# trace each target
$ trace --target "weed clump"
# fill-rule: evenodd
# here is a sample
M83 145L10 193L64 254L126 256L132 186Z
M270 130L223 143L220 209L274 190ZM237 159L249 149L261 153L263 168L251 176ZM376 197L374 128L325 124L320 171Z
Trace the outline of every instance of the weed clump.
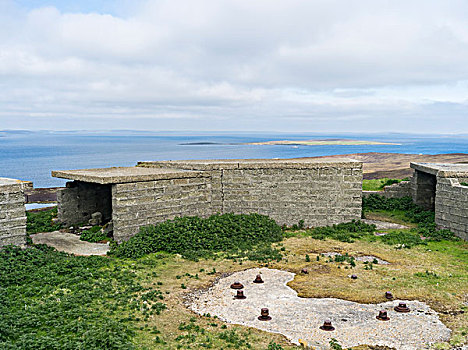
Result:
M26 211L27 220L26 229L28 234L32 234L42 232L51 232L60 229L60 224L53 223L53 219L57 217L57 207L51 209L39 211Z
M142 227L139 233L122 244L112 246L110 254L115 256L129 258L138 258L150 253L161 251L181 254L185 257L194 260L201 257L209 257L218 252L244 255L256 260L265 255L278 257L279 252L271 247L271 243L281 241L284 233L274 220L266 216L257 214L243 214L239 215L233 214L217 214L207 218L191 217L176 218L159 224Z
M101 226L94 226L88 230L83 231L81 235L80 236L80 240L95 243L107 240L109 240L109 238L102 230Z
M367 224L359 220L353 220L350 222L337 224L330 226L321 227L317 227L307 231L307 235L315 239L324 240L322 239L330 238L344 242L348 242L350 243L355 241L355 239L359 239L372 233L376 230L376 226L372 224Z

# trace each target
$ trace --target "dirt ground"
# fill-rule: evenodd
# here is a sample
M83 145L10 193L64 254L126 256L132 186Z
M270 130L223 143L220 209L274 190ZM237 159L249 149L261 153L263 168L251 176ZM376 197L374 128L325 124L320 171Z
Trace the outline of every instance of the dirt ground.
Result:
M422 162L445 163L468 163L468 154L463 153L443 154L432 155L422 154L410 154L388 153L369 152L368 153L345 154L332 156L314 157L315 158L351 158L364 162L363 167L364 179L395 178L399 179L412 176L413 171L410 167L410 162Z

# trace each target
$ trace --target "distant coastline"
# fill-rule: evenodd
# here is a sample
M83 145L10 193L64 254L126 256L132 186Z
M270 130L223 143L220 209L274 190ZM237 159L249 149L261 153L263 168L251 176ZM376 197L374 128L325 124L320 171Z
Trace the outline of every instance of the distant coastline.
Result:
M393 143L385 142L361 140L339 139L321 139L319 140L302 140L304 141L296 140L285 140L269 141L261 142L243 143L249 145L291 145L295 146L304 145L310 146L325 145L402 145L398 143Z

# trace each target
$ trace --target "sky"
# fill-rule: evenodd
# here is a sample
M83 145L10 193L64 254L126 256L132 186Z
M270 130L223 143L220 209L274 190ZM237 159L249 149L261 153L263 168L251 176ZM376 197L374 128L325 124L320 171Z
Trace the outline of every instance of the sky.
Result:
M218 131L347 132L468 133L468 0L274 0L68 0L0 0L0 129L97 130L130 129L135 130Z

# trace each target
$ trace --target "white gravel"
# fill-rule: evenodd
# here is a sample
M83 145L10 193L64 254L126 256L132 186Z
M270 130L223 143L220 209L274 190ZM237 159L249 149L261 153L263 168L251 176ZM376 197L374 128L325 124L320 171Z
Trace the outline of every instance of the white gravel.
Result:
M238 272L221 279L210 289L193 293L190 298L189 308L199 314L207 313L218 316L223 321L257 328L265 331L283 334L293 343L299 344L299 339L305 340L309 345L319 349L328 349L330 339L335 338L344 347L351 347L364 344L386 346L404 350L421 349L431 343L449 340L451 332L440 320L436 312L423 302L415 301L404 301L412 311L408 313L397 313L392 309L402 300L398 300L377 304L362 304L334 298L299 298L294 290L285 285L294 278L294 274L290 272L265 268L258 268ZM237 293L229 286L236 281L240 281L244 286L244 294L248 297L243 300L237 300L232 297ZM260 308L269 308L272 321L261 321L256 318L260 315ZM319 330L325 319L330 319L337 330L330 332ZM375 318L380 310L387 310L390 321L380 321ZM259 272L262 276L264 284L256 284L252 281Z

